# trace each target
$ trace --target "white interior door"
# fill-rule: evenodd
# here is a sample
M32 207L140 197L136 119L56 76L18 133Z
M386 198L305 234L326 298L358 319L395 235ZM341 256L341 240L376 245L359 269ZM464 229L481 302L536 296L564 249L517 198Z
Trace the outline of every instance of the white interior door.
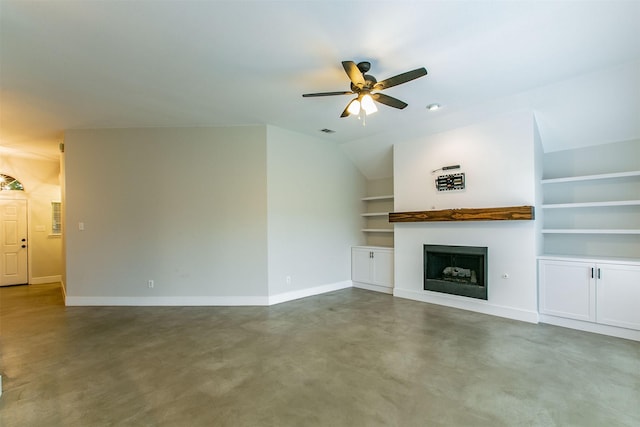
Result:
M28 284L27 265L27 204L26 200L0 200L0 286L4 286L22 284Z

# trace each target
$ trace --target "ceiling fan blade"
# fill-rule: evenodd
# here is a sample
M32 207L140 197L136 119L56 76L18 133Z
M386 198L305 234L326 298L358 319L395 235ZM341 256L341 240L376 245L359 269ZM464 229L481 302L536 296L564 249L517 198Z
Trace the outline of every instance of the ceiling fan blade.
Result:
M365 86L365 80L362 73L358 68L356 64L352 61L342 61L343 67L350 79L353 84L357 87L361 89Z
M374 93L376 94L371 94L372 98L376 101L389 106L399 109L403 109L409 105L400 100L390 96L380 93Z
M373 88L375 90L381 90L401 84L402 84L420 77L427 75L427 70L423 67L394 76L376 83Z
M348 110L349 106L351 103L352 102L348 103L344 110L340 116L341 118L348 117L350 114Z
M304 94L301 96L306 97L313 97L328 96L341 95L354 94L354 92L350 91L335 91L337 92L332 92L314 93Z

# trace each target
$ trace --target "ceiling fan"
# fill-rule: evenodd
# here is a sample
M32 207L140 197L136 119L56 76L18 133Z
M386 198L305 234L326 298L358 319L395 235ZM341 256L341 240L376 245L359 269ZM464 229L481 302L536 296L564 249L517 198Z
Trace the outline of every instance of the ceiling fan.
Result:
M370 114L377 111L374 101L399 109L403 109L409 105L400 100L378 92L385 89L402 84L423 76L427 74L427 70L423 67L394 76L378 82L376 78L366 73L370 70L371 64L365 61L357 63L351 61L342 61L343 67L350 80L350 91L341 91L303 94L302 97L313 97L356 94L358 96L350 102L342 113L340 117L346 117L352 114L357 115L364 111L365 114Z

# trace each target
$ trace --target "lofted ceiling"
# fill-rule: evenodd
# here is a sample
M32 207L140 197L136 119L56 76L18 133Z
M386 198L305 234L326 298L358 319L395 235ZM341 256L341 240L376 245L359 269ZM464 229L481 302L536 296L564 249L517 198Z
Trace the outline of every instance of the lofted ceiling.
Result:
M640 1L268 1L150 1L0 0L0 150L56 159L65 129L128 127L189 127L270 124L339 143L369 179L388 175L388 153L395 134L412 130L428 133L462 125L491 114L523 109L534 111L546 152L640 137ZM424 65L429 75L384 92L410 104L404 111L383 106L362 125L356 117L338 118L352 95L302 99L302 93L349 90L349 81L341 65L341 60L371 61L370 73L380 80ZM433 102L444 107L433 113L424 108ZM319 132L323 128L336 131L330 135Z

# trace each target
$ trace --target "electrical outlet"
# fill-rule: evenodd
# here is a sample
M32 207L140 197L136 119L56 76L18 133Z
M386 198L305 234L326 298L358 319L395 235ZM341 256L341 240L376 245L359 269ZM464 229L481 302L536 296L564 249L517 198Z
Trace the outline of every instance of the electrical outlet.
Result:
M148 288L154 288L154 280L148 280Z

